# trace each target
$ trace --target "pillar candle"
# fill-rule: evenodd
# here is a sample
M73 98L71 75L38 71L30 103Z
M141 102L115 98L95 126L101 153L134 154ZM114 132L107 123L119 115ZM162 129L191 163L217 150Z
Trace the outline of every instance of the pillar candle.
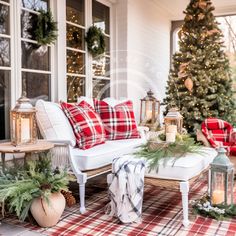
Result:
M166 129L166 133L175 133L176 135L177 131L177 125L167 125Z
M27 141L25 142L29 141L30 137L30 122L29 124L30 120L27 118L21 118L21 140L23 141Z
M176 134L177 133L166 133L166 142L175 142Z
M212 204L220 204L224 202L224 191L222 190L214 190L212 194Z

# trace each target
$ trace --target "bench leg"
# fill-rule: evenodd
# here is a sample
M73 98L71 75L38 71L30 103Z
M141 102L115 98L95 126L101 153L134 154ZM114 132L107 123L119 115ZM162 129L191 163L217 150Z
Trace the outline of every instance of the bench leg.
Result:
M183 213L183 223L184 227L187 227L189 224L190 223L188 217L188 198L189 186L189 182L187 181L185 182L180 182L180 190L182 195L182 199Z
M79 185L80 202L80 210L81 214L85 213L86 212L85 203L85 185L87 181L87 175L83 173L79 174L77 177L77 181Z

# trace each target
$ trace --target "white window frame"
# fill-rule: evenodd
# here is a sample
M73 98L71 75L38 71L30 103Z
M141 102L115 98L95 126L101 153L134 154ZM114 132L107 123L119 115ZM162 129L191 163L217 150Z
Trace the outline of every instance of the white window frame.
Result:
M88 52L87 46L85 42L85 50L77 50L85 53L85 75L73 74L68 74L67 71L66 53L67 49L66 40L66 0L62 0L58 1L54 0L55 8L57 13L58 31L58 39L56 45L57 49L55 58L59 58L57 60L58 67L57 65L57 82L58 100L62 100L67 101L67 81L66 76L69 75L83 77L85 77L85 95L88 97L92 97L93 87L93 78L100 79L108 79L107 77L99 76L92 76L92 56ZM110 85L110 96L113 96L113 73L111 73L113 70L113 57L111 52L113 51L113 42L112 44L113 36L113 13L112 9L113 5L109 0L96 0L99 2L109 7L110 9L110 20L109 24L110 30L109 28L110 36L109 34L110 40L110 73L109 77ZM92 0L85 0L85 27L78 25L81 28L85 28L85 34L91 25L92 27Z

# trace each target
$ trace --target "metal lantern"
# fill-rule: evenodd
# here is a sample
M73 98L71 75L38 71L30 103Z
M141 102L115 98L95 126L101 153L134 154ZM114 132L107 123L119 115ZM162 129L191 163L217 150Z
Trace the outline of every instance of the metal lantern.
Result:
M157 100L153 95L154 95L152 91L150 89L147 93L147 96L142 99L141 100L140 119L140 125L149 127L151 131L152 130L156 130L157 128L160 124L160 101Z
M35 117L36 112L35 108L31 105L30 100L27 98L25 93L23 93L23 94L17 101L17 103L14 109L10 112L11 134L11 141L12 145L16 146L20 145L31 144L36 143L37 139L36 140L37 135L36 126L36 115Z
M233 193L234 171L234 166L230 161L226 154L226 150L222 147L220 147L218 151L218 154L214 159L210 166L210 200L212 205L222 204L227 205L232 205L233 203Z
M178 108L174 107L176 108L171 108L168 112L166 116L164 118L165 127L165 131L167 134L169 128L174 128L174 127L176 128L178 133L182 133L183 125L183 117L180 113L178 109ZM171 127L168 127L169 126Z

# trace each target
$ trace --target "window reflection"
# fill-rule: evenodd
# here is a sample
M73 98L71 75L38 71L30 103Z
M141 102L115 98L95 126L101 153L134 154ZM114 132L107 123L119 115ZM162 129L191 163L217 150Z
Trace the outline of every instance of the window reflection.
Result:
M95 58L93 59L92 66L93 75L98 76L104 76L109 77L110 67L110 59L107 57L106 57L102 56L104 57Z
M10 40L5 38L0 38L0 66L10 66Z
M9 138L9 116L10 102L9 104L10 98L10 71L2 70L0 70L0 126L0 140L4 139Z
M41 9L46 10L48 9L48 0L22 0L22 7L37 11Z
M46 46L37 47L39 46L36 44L26 42L22 42L22 67L24 68L31 69L35 69L49 71L50 69L50 48Z
M2 4L0 4L0 32L1 34L5 34L9 35L10 31L9 24L9 18L10 16L9 11L9 7Z
M93 79L93 97L98 99L102 99L110 96L110 81L108 80L97 79Z
M101 3L97 2L98 1L93 0L92 4L92 8L93 24L98 27L102 29L106 34L109 34L110 30L109 29L110 25L109 24L109 19L110 15L109 11L109 7L106 6Z
M84 54L75 51L67 50L67 72L69 73L84 74L85 72Z
M77 98L85 94L85 78L78 77L72 76L68 76L67 79L67 86L68 102L77 102Z
M80 25L84 26L84 0L67 0L66 3L66 17L67 21Z
M22 75L22 90L25 91L26 91L27 95L28 98L32 98L36 100L40 98L45 100L49 100L50 98L50 75L46 74L36 73L27 72L23 72Z
M78 27L72 26L67 24L67 46L73 48L84 50L84 36L85 38L84 30Z

